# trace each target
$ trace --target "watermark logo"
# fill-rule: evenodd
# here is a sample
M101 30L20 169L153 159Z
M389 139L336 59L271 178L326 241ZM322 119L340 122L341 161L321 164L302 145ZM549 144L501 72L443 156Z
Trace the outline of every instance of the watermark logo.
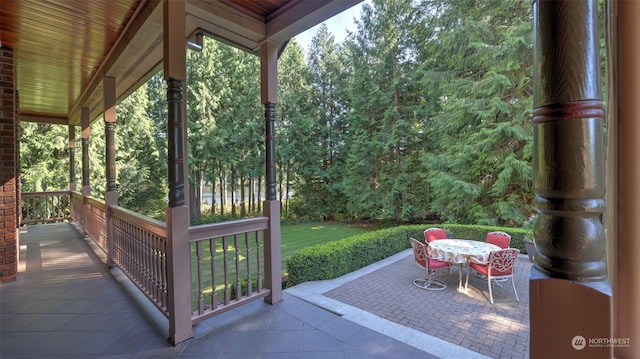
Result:
M577 335L578 336L574 336L571 341L571 344L575 350L581 350L585 348L586 346L586 340L583 336Z
M620 347L630 347L630 338L610 338L600 337L590 338L586 339L586 338L580 335L575 335L571 340L571 344L574 349L579 351L584 349L588 346L590 348Z

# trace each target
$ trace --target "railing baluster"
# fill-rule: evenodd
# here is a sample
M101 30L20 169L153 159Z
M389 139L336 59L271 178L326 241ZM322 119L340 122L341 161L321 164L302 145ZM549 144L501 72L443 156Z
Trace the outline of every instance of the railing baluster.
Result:
M120 262L119 253L119 248L121 235L119 219L115 218L113 220L113 244L114 248L113 259L114 263L118 263Z
M144 284L146 288L151 288L151 270L150 272L151 264L151 260L150 256L151 250L148 236L146 232L139 228L136 228L136 231L140 237L143 243L143 248L144 266L143 264L145 282Z
M198 241L196 244L197 269L198 299L198 313L203 315L204 311L204 301L203 278L202 262L203 254L203 250L202 241Z
M137 271L138 281L140 285L144 287L145 268L144 267L144 244L142 238L136 236L132 226L129 224L128 228L131 235L134 239L134 243L136 244L136 254Z
M42 207L41 203L41 199L34 199L34 216L33 220L35 220L38 218L42 218L41 211L41 207Z
M45 221L49 221L54 217L53 212L54 214L54 205L55 207L54 200L55 196L49 196L49 197L45 199L46 207L46 212Z
M54 218L56 222L60 221L60 220L62 217L62 210L61 212L62 201L61 196L56 196L55 199L56 205L55 203L54 209L55 213Z
M50 221L53 217L53 209L54 205L53 200L54 200L54 196L45 197L44 203L45 205L45 212L44 216L45 222L46 222Z
M216 274L215 265L215 261L217 242L215 238L209 240L209 246L211 266L210 274L212 279L212 285L211 306L213 310L217 309L218 305L217 289Z
M235 275L236 289L235 287L236 295L236 300L240 300L242 296L241 288L240 273L240 250L239 245L238 234L234 235L235 258Z
M54 210L55 211L54 218L57 223L58 222L62 216L61 207L62 203L61 196L56 196L55 199L56 205L55 203Z
M168 304L167 302L168 298L167 285L168 287L167 279L168 281L167 272L167 260L166 256L167 250L167 246L166 235L161 242L161 252L160 257L161 267L161 294L162 292L161 299L162 297L161 303L161 307L166 311Z
M156 236L150 234L151 251L151 258L152 264L151 262L152 289L151 294L156 301L159 297L159 284L158 279L159 275L158 266L158 240Z
M230 301L230 293L228 277L228 236L223 236L223 261L224 283L224 305L228 305Z
M260 231L256 233L256 249L257 271L257 291L260 292L262 291L262 270L261 259L262 257L260 251L263 231Z
M246 253L245 255L247 267L247 297L251 297L252 295L252 281L251 262L250 257L251 259L250 246L250 233L245 233L245 241Z

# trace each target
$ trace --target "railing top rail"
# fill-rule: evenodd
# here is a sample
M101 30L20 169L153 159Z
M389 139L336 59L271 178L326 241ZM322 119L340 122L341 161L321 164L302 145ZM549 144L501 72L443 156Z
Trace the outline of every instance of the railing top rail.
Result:
M106 203L104 200L89 196L85 196L84 198L86 203L103 210L106 211Z
M260 230L268 229L268 225L269 217L257 217L253 218L202 225L189 227L189 241L192 242L218 237L243 233Z
M39 197L46 196L65 195L69 195L71 191L49 191L45 192L22 192L21 195L23 198L26 197Z
M112 215L125 221L135 225L145 230L161 237L166 238L167 234L166 227L166 223L157 220L152 218L119 206L110 206L109 209Z

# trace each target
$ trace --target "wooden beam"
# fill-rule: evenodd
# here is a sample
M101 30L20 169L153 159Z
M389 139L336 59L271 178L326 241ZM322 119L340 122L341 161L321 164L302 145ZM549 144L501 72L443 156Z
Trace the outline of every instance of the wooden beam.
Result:
M26 113L20 113L20 122L27 122L40 123L62 125L69 125L70 122L67 117L55 115L34 114Z
M317 0L313 1L301 1L287 8L281 12L276 12L275 17L269 19L266 25L266 40L279 44L283 43L298 34L309 29L334 16L348 9L361 2L363 0L346 0L342 1L330 0Z

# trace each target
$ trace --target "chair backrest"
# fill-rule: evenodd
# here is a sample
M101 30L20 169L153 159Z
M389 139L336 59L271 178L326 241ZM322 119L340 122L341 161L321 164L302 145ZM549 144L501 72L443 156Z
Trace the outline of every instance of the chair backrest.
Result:
M432 241L440 239L447 239L446 231L444 229L433 227L435 228L429 228L424 231L424 234L426 243L432 242Z
M521 252L517 249L513 248L508 248L506 249L502 249L491 252L489 258L488 262L489 268L489 272L492 277L499 276L512 275L514 265L518 255Z
M427 258L426 245L423 243L414 238L410 238L412 249L413 247L414 258L416 263L424 268L426 268L427 264Z
M504 232L498 231L494 231L496 232L489 232L486 237L486 243L490 243L496 245L502 249L509 248L511 236L508 234Z

